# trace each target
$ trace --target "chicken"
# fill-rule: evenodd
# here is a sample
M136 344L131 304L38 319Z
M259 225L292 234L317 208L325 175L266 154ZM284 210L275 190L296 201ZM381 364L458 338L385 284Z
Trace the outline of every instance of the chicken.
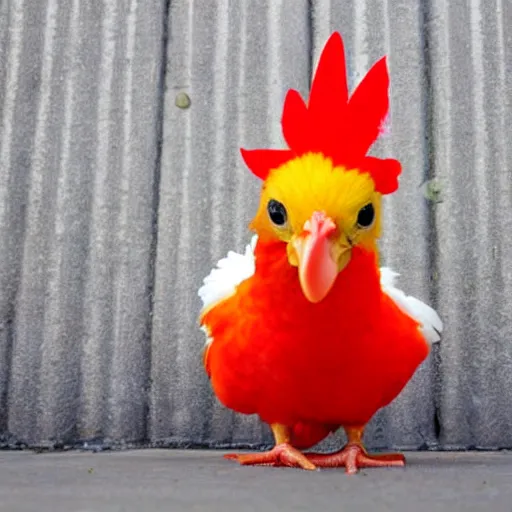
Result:
M276 447L266 452L226 455L244 465L294 466L309 470L321 467L345 467L347 473L356 473L359 467L404 466L403 454L369 455L362 442L364 428L377 411L394 400L429 353L430 343L439 341L443 325L435 310L393 286L397 274L389 268L379 268L377 241L381 232L381 197L397 190L401 164L396 160L367 156L368 150L381 133L388 111L388 75L385 57L378 61L348 98L342 37L335 31L325 45L314 78L307 107L297 91L290 90L286 96L282 118L282 130L289 149L241 150L248 168L263 181L259 206L250 227L255 233L244 254L230 252L205 279L199 291L203 304L199 322L207 337L203 362L216 396L224 406L243 414L256 414L272 429ZM303 452L342 426L349 441L338 453L322 454Z

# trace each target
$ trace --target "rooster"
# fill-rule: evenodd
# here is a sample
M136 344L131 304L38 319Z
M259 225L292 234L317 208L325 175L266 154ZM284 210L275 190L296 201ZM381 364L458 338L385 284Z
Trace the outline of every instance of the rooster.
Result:
M216 395L223 405L241 414L255 414L272 429L276 444L271 451L226 455L244 465L290 466L310 470L322 467L344 467L347 473L355 473L361 467L402 466L406 463L403 454L368 454L363 443L364 428L377 411L394 400L429 354L430 344L439 340L443 324L434 309L401 291L394 284L397 274L389 268L379 268L377 241L381 234L382 196L396 191L402 164L396 160L367 156L368 150L382 132L389 109L389 80L385 56L376 62L349 98L343 44L340 34L334 31L324 47L314 77L307 106L296 90L287 91L281 123L288 149L240 150L247 166L263 183L258 210L250 226L255 233L244 254L229 252L207 276L198 292L203 304L199 322L207 337L204 353L204 366ZM347 443L339 452L326 454L305 452L340 427L346 431Z

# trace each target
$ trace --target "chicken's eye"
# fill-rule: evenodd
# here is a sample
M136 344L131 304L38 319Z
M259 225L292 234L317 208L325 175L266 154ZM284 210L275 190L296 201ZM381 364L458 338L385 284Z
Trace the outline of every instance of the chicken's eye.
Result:
M362 207L358 214L357 223L360 228L367 229L372 226L375 217L375 213L374 208L372 202Z
M287 213L285 208L283 204L278 201L272 199L267 203L267 208L268 214L272 222L277 226L285 226L287 219Z

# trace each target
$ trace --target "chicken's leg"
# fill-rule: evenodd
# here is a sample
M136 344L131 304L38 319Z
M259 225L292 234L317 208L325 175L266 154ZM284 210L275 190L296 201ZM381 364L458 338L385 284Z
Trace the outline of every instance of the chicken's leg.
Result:
M265 452L249 454L226 454L225 458L237 461L242 465L261 465L298 467L307 470L316 470L315 465L301 452L290 444L290 429L284 425L278 424L272 424L271 427L275 440L275 446L272 450Z
M362 439L364 431L364 427L346 427L345 430L347 435L348 441L344 448L337 452L331 454L309 453L305 454L310 461L318 467L334 468L337 467L345 467L347 473L352 474L357 473L359 468L397 466L401 467L405 466L405 457L401 454L397 453L389 454L380 454L372 455L368 454L363 444Z

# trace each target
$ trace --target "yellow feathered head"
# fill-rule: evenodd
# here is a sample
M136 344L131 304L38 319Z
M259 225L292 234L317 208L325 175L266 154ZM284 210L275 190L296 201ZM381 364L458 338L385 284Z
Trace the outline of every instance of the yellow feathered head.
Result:
M370 70L349 99L347 86L343 43L340 35L335 32L325 45L313 81L309 101L307 107L297 91L291 89L286 96L282 119L283 134L289 148L282 150L266 149L242 150L242 156L253 173L264 181L258 211L251 225L262 240L276 240L287 244L287 251L290 264L298 267L300 280L305 296L314 303L322 300L331 288L337 276L349 262L354 246L376 251L376 239L380 236L381 196L397 190L401 165L396 159L380 159L366 154L381 132L388 113L389 103L388 94L389 80L385 58L380 59Z

